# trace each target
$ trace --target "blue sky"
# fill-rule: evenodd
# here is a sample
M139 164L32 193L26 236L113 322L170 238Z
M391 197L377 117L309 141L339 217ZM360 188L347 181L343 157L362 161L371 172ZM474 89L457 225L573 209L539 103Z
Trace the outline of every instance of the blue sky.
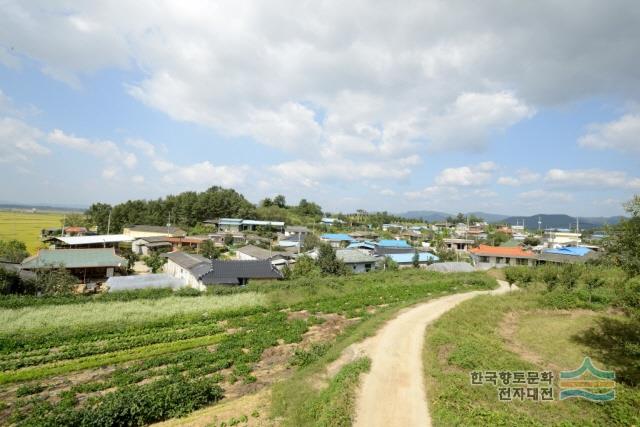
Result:
M235 188L253 201L280 193L293 203L302 197L319 202L326 210L348 212L359 208L397 212L428 209L451 212L477 210L510 214L561 213L588 216L621 214L621 203L640 191L640 47L640 9L631 2L581 2L580 9L545 1L505 9L500 3L409 1L383 3L374 9L366 2L307 4L292 1L262 2L150 2L95 4L53 2L7 2L0 20L0 201L84 206L97 201L114 203L133 198L155 198L187 190L202 190L215 184Z

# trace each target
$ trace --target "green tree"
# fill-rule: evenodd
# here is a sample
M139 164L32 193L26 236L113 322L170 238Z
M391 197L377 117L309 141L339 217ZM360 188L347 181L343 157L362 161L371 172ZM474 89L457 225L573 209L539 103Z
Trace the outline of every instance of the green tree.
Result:
M621 220L618 224L607 228L607 238L604 239L603 244L606 251L606 257L611 263L624 269L630 277L640 275L640 196L636 195L632 199L624 205L625 211L630 214L630 218Z
M269 207L273 206L273 201L269 198L265 198L260 202L260 206L263 207Z
M534 236L527 236L523 241L524 245L529 246L536 246L540 245L541 242L539 238Z
M412 260L412 264L414 268L419 268L420 266L420 260L418 251L416 250L413 255Z
M296 209L299 214L305 216L309 216L318 217L322 216L322 211L321 207L317 204L312 202L309 202L305 199L301 199Z
M35 287L37 291L47 295L61 295L73 293L74 290L80 281L61 265L57 268L51 269L40 269L36 271Z
M546 284L548 292L555 289L559 282L559 276L558 267L551 265L545 265L541 270L540 279Z
M22 262L25 258L29 256L29 253L27 252L25 243L14 239L15 240L7 240L9 241L0 240L0 260L12 263L18 263Z
M281 195L278 195L273 198L273 204L281 208L286 208L286 201L285 196Z
M321 275L321 271L314 260L308 256L304 255L298 257L294 265L291 273L291 277L295 279L303 277L316 277Z
M604 285L604 280L599 272L590 271L585 274L584 278L584 282L586 286L589 293L589 303L593 302L592 301L592 294L594 290Z
M303 240L301 249L306 252L314 249L320 245L321 241L317 236L311 233L308 233Z
M347 269L344 263L337 258L335 250L328 244L322 242L318 249L318 257L316 262L322 273L332 275L342 275L347 274Z
M165 263L167 258L161 256L156 252L152 252L149 256L145 257L144 260L145 264L150 268L152 273L158 273Z
M385 256L383 262L383 268L384 270L393 271L397 271L399 268L398 264L391 258L387 256Z
M559 270L559 281L566 289L570 291L576 288L577 283L580 275L578 271L578 267L572 264L567 264L562 266Z
M503 269L505 279L509 285L510 288L520 280L520 270L516 267L507 267Z
M203 256L210 259L218 259L220 255L220 249L215 246L214 242L210 240L207 240L202 243L201 248L201 252L202 256Z
M102 234L106 234L107 232L109 215L112 209L111 205L103 203L93 203L85 213L86 220L89 226L96 226L98 233Z
M226 246L230 246L234 243L234 239L232 234L228 233L224 235L224 245Z

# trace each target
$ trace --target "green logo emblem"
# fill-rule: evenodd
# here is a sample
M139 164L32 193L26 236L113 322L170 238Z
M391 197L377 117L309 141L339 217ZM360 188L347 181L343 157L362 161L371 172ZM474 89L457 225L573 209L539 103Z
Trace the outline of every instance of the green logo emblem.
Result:
M595 367L589 357L585 357L581 365L578 369L571 371L561 371L559 385L561 390L559 396L560 400L572 398L582 398L593 401L600 402L609 401L615 399L615 372L611 371L604 371Z

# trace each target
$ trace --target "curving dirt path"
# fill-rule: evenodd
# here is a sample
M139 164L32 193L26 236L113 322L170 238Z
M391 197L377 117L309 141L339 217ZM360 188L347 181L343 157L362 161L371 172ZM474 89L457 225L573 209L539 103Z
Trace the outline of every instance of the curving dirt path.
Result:
M508 283L499 280L499 288L491 291L477 291L441 297L405 310L379 330L377 334L347 350L344 357L351 358L365 354L372 359L371 371L365 375L357 395L355 425L368 427L379 426L403 426L422 427L431 425L424 385L422 359L425 330L427 325L458 304L481 294L501 294L509 291Z

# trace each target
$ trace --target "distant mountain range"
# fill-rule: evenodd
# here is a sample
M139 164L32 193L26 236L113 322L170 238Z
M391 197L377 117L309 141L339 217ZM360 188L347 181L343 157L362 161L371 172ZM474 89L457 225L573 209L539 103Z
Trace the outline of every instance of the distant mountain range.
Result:
M0 202L0 210L28 210L35 209L41 211L66 212L83 212L87 209L79 206L71 207L73 206L55 205L39 205L19 204L7 202Z
M490 223L503 223L513 225L524 223L526 229L537 229L539 219L541 222L541 228L575 228L576 224L576 217L571 216L564 214L540 214L528 216L513 216L480 212L470 212L466 214L471 214L481 218ZM444 212L434 211L411 211L397 215L411 219L420 219L431 222L436 222L443 221L449 217L453 217L457 214L449 214ZM599 228L606 224L617 224L623 216L613 216L611 217L580 217L580 229L587 229Z

